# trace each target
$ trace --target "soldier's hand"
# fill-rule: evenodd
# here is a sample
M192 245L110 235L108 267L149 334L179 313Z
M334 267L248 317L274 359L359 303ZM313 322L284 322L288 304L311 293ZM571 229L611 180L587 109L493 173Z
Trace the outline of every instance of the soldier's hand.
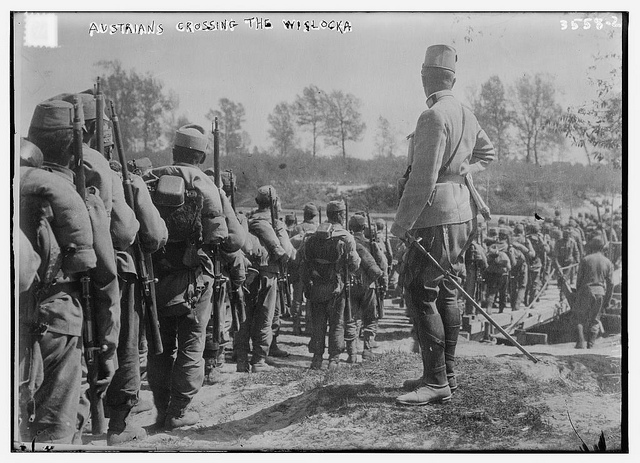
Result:
M102 395L107 389L112 380L115 373L115 364L113 359L113 355L99 354L99 368L98 379L96 382L96 395Z

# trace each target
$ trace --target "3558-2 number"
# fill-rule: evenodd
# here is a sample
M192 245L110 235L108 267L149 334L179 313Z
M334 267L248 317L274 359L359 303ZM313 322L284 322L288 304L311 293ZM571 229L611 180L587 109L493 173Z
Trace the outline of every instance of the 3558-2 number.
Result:
M593 27L597 30L601 30L605 25L617 28L621 28L622 24L618 17L612 15L610 20L602 18L576 18L570 21L564 20L560 20L561 30L576 30L581 28L585 30L591 29Z

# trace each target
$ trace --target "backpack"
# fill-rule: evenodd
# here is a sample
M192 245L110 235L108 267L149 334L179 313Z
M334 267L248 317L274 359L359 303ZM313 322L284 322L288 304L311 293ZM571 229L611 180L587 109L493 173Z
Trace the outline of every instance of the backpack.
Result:
M307 268L308 298L315 301L324 301L341 292L343 288L341 274L342 270L341 265L345 251L345 245L341 236L333 236L334 229L331 223L322 223L315 232L307 237L304 244L305 260Z
M198 255L198 250L202 244L202 228L201 216L203 205L203 197L196 189L187 189L185 180L181 177L167 174L158 178L151 190L152 201L164 221L168 231L168 241L164 251L167 261L174 265L180 263L187 267L192 268L200 265L200 259Z
M489 246L487 253L487 263L488 265L486 271L490 273L502 275L508 273L512 266L512 257L506 253L503 245L497 243Z

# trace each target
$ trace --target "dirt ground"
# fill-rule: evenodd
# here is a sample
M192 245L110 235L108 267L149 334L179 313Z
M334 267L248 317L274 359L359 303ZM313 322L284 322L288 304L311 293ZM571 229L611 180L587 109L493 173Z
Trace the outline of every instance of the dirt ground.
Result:
M289 358L268 360L277 368L269 373L237 373L229 354L214 383L203 387L190 406L200 414L199 424L167 432L152 433L155 409L136 415L133 421L151 431L145 440L127 445L133 450L172 451L321 451L326 450L395 451L578 451L581 442L570 423L590 447L596 443L601 431L605 433L609 449L620 449L622 445L622 418L621 360L623 353L620 334L601 338L594 349L576 350L573 343L525 347L540 360L535 364L512 346L481 343L461 338L457 348L459 389L449 406L399 407L393 400L402 393L402 381L421 374L418 354L413 353L409 322L401 308L387 299L386 317L381 321L376 350L380 360L353 365L342 364L338 373L309 370L311 355L307 350L308 336L292 336L291 322L284 320L279 342L291 354ZM88 437L87 445L106 445L105 437ZM152 395L144 381L141 398L151 401ZM522 399L511 415L507 407ZM409 431L415 421L420 431Z

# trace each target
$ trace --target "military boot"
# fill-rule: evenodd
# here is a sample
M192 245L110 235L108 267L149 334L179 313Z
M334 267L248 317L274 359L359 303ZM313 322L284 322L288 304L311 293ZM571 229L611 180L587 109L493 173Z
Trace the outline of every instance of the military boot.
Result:
M287 351L280 349L278 345L277 344L277 336L274 336L271 344L270 347L268 355L272 357L281 358L287 357L290 355Z
M131 410L131 415L133 415L145 412L153 409L153 403L150 401L142 399L138 399L137 403L136 404Z
M128 422L128 418L132 409L128 408L124 410L112 410L111 409L107 435L107 445L119 445L127 442L144 439L147 435L145 430Z
M370 332L365 332L364 337L364 347L362 357L363 360L373 360L377 357L373 354L372 350L373 346L373 336Z
M295 336L298 336L302 335L301 324L300 319L300 315L301 314L297 313L293 316L293 330L292 334Z
M584 349L585 345L585 340L583 326L582 324L578 324L576 327L577 341L575 347L577 349Z
M322 368L323 358L323 354L314 354L313 357L310 367L313 370L321 370Z
M176 403L178 404L171 403L168 409L164 426L167 429L172 429L196 424L199 420L199 415L196 411L187 411L187 404L183 403Z
M404 405L416 406L425 405L433 403L445 403L451 401L451 391L448 384L443 386L437 386L424 385L413 391L398 397L396 400L397 403Z
M347 361L347 363L352 364L358 363L357 362L357 342L355 339L353 340L346 341L346 348L348 356Z

